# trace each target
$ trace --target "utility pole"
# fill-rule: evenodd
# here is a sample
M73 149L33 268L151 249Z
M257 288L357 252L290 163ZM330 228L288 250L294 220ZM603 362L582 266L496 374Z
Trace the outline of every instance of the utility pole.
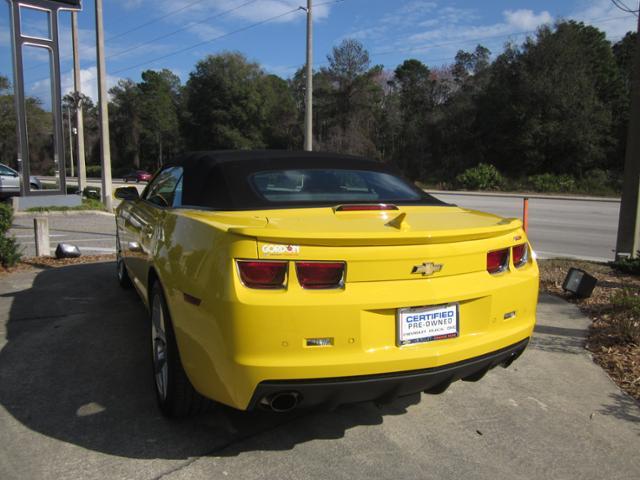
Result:
M306 104L305 109L305 138L304 151L313 151L313 62L313 9L312 0L307 0L307 6L306 10L307 16L307 42L306 65L306 96L305 100Z
M635 257L640 249L640 113L640 14L638 20L638 32L634 63L634 75L631 87L631 108L628 131L624 172L624 179L616 249L616 259Z
M73 159L74 161L73 148L73 134L72 127L71 112L71 108L69 105L67 108L68 125L69 137L69 142L70 164L70 173L72 178L74 175L74 164Z
M86 186L86 177L85 154L83 117L83 107L81 97L81 82L78 37L78 20L76 11L72 11L72 38L73 48L74 70L74 102L76 114L76 119L77 133L76 137L77 143L76 147L77 155L77 165L78 187L81 193Z
M102 200L108 212L112 212L112 187L111 166L110 145L107 90L106 79L106 68L104 46L103 11L103 7L102 0L95 0L96 18L96 25L98 80L100 131L101 159L102 175Z

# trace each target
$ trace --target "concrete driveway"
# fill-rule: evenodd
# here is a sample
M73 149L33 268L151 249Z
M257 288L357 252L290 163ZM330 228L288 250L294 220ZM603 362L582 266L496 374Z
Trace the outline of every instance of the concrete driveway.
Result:
M172 422L163 419L156 408L151 377L145 312L134 293L121 291L115 282L113 262L18 273L0 278L0 477L4 479L91 479L95 478L186 479L412 478L534 479L543 478L582 479L640 479L640 407L613 384L582 348L589 321L573 306L544 295L540 302L539 323L532 346L510 369L495 369L478 383L457 383L441 396L409 397L381 407L370 403L343 407L334 412L297 412L287 415L236 412L225 407L191 420Z

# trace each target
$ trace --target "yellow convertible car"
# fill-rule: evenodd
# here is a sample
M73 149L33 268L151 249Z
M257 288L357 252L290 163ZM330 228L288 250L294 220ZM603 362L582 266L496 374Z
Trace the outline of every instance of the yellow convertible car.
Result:
M198 413L212 400L243 410L263 408L283 413L297 407L329 406L372 400L383 402L418 392L442 393L454 380L476 381L496 365L508 366L526 347L535 323L539 271L520 220L503 218L443 203L413 186L386 165L352 156L293 152L192 152L162 167L140 196L134 186L117 189L117 271L121 286L134 286L150 312L150 340L157 397L162 412L169 417Z

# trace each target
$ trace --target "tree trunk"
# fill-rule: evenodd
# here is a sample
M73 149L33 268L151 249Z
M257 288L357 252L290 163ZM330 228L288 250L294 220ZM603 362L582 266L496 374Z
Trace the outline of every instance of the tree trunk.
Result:
M158 158L159 162L158 169L161 168L164 162L163 159L163 148L162 139L160 134L159 131L156 135L158 146Z

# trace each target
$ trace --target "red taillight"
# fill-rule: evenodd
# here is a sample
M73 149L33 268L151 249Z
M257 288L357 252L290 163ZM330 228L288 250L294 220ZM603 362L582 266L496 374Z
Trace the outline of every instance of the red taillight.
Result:
M487 253L487 271L492 274L499 273L506 270L508 268L509 256L509 249L501 249L503 250L498 250Z
M342 287L345 267L344 262L296 262L296 271L299 282L302 287L306 289L325 289Z
M513 262L516 267L521 267L525 265L528 261L528 248L527 244L522 244L513 247Z
M341 205L335 208L336 213L337 212L366 211L375 211L394 210L398 210L398 206L387 204L355 204L353 205Z
M285 284L288 262L278 262L274 261L270 262L262 261L238 261L237 263L241 279L244 285L250 288L263 289L271 289L282 288Z

